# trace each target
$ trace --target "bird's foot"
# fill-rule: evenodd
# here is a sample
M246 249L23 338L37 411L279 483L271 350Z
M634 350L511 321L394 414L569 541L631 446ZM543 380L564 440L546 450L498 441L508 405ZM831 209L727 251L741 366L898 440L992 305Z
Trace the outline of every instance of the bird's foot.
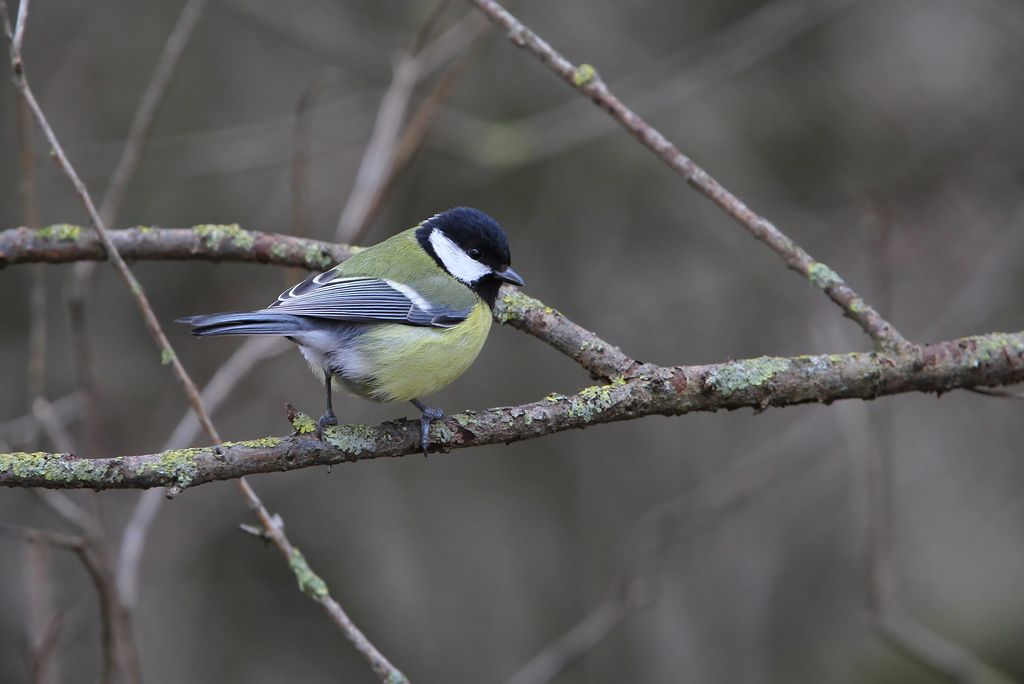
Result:
M316 435L319 440L323 441L323 433L326 427L338 425L338 420L333 411L328 410L318 419Z
M421 445L424 457L428 457L428 449L430 442L430 438L429 433L431 424L434 420L443 419L445 415L444 411L438 408L429 408L425 407L421 409L422 413L421 418Z

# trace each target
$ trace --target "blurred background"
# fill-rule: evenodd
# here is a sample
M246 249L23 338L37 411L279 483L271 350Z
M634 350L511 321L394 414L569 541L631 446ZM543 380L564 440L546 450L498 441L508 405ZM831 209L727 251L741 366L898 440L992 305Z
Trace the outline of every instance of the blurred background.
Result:
M819 406L636 420L516 444L254 477L251 482L359 626L415 682L545 681L519 669L588 616L599 637L552 682L943 682L943 678L881 640L868 612L866 466L881 459L891 504L891 559L901 607L924 625L1015 678L1024 680L1024 469L1019 402L958 392ZM246 228L334 240L375 126L386 144L397 138L377 116L383 99L399 124L434 106L422 143L374 210L342 221L343 234L369 245L455 204L479 207L504 224L527 291L643 361L690 365L744 357L867 350L870 341L828 301L540 63L470 16L468 4L356 0L214 0L199 17L114 222L115 227L237 223ZM840 274L914 341L1024 328L1024 154L1024 6L1011 0L749 0L520 2L512 11L572 61L593 63L609 86L719 180ZM158 506L142 552L134 621L142 672L148 682L373 682L375 677L317 606L302 596L276 551L237 529L252 516L231 482L205 485ZM96 401L81 402L76 340L66 304L74 266L13 267L0 272L0 438L8 448L59 449L30 419L30 293L35 272L44 282L47 332L43 387L81 455L147 454L163 447L188 407L113 267L100 263L86 288L84 328L90 342ZM69 155L97 199L107 189L131 122L183 2L34 2L25 43L26 73ZM45 682L92 682L102 670L97 602L88 576L73 554L0 537L0 681L30 681L42 625L48 629ZM261 307L303 273L259 265L165 262L134 265L184 364L203 386L243 341L193 339L172 320L186 314ZM451 411L530 401L591 383L578 367L534 338L497 327L473 369L430 402ZM284 348L247 371L213 417L226 440L285 434L284 401L316 414L322 389L296 351ZM23 225L14 88L0 90L0 229ZM40 224L88 222L37 131L33 142ZM74 531L29 491L0 491L0 521L54 531ZM101 518L114 551L140 493L71 493L72 500ZM341 422L373 423L411 411L339 396Z

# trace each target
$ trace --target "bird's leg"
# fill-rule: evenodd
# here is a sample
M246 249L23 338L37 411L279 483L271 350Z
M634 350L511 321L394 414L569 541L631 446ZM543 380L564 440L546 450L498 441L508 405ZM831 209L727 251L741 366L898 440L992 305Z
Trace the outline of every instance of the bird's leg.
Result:
M326 409L323 415L319 419L317 425L317 437L322 440L325 427L337 425L338 421L333 411L332 400L332 373L326 366L323 370L325 379L326 395Z
M431 424L433 420L442 419L445 417L443 410L436 408L429 408L416 399L410 401L415 407L421 411L421 445L424 456L428 456L429 438L429 432Z

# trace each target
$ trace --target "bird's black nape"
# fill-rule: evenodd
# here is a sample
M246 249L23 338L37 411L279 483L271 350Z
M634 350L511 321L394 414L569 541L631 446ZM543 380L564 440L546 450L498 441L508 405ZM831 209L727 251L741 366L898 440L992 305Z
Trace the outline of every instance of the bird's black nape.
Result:
M433 230L439 230L466 253L493 270L503 270L509 266L511 260L508 239L500 224L483 212L469 207L456 207L425 220L416 233L417 240L426 252L431 255L441 268L448 270L430 242L430 235ZM484 276L469 286L493 309L498 291L502 283L493 273Z

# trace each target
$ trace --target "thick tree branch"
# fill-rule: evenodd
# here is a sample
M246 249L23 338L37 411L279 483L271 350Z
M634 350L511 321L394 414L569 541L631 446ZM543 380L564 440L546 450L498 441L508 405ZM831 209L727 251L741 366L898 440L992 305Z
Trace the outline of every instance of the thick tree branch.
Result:
M883 349L901 349L910 345L899 332L847 285L839 275L825 264L816 260L769 221L756 213L680 150L661 133L618 99L600 78L593 66L588 64L574 65L494 0L469 0L492 21L506 30L511 41L535 56L565 81L609 114L638 140L684 178L689 185L708 198L735 220L753 236L778 254L789 268L806 277L829 297Z
M867 399L908 392L943 392L953 389L1024 382L1024 333L997 333L923 345L912 353L861 353L789 357L766 357L700 366L668 367L644 365L606 385L590 386L571 396L553 394L535 403L457 414L434 424L430 449L436 451L533 439L562 431L653 415L672 415L748 407L760 410L811 402L829 403L841 399ZM313 437L314 423L303 414L295 414L291 421L298 435L282 438L272 437L205 448L168 451L155 454L83 460L69 454L19 453L0 455L0 486L98 489L167 486L185 487L252 474L419 453L418 421L396 420L374 426L341 426L327 430L324 442Z

